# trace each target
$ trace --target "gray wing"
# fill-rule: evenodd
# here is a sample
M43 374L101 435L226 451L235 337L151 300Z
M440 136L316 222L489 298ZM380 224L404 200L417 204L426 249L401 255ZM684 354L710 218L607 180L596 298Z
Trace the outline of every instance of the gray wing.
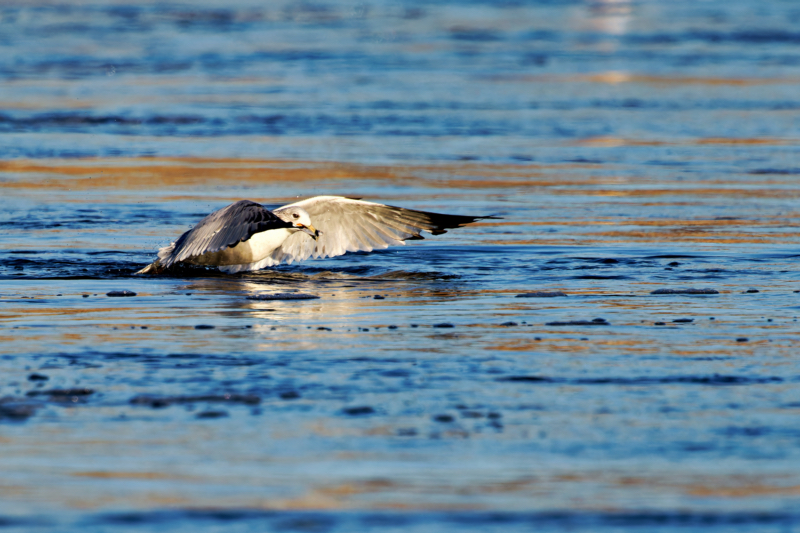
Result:
M219 251L247 240L254 234L271 229L291 227L290 223L285 222L258 203L246 200L242 200L210 214L201 220L190 230L186 232L172 245L161 250L158 255L160 261L165 269L172 265L207 253Z
M423 238L419 233L424 230L436 235L445 233L446 229L459 227L484 217L474 217L433 213L408 209L335 196L318 196L276 209L276 213L291 206L299 206L308 212L313 225L320 233L315 241L305 232L294 233L271 256L276 261L290 263L307 259L338 256L350 252L384 249L392 245L403 245L405 240Z

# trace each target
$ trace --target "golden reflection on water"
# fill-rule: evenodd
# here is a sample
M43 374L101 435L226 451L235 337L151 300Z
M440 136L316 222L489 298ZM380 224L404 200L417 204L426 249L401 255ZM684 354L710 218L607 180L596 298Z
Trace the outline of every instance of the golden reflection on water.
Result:
M615 164L564 163L560 165L522 164L452 163L387 166L324 162L210 158L132 158L124 159L34 160L0 160L0 189L35 200L55 193L59 202L85 202L84 190L98 203L128 203L141 201L140 190L148 191L148 201L168 206L175 202L201 202L206 206L211 192L215 206L247 196L260 201L265 190L256 194L224 192L230 186L254 188L281 185L303 196L322 193L349 194L336 185L342 183L383 186L387 183L428 191L427 195L403 195L395 200L405 203L414 198L436 199L442 203L497 198L499 207L510 198L513 211L502 220L483 221L472 225L472 231L488 245L564 245L638 242L713 243L723 245L749 243L800 243L799 211L783 209L778 213L749 207L726 217L705 217L698 208L718 201L783 200L800 197L800 190L793 176L731 174L725 179L693 181L688 177L606 174L598 175L594 169L615 169ZM127 227L51 228L33 230L31 238L56 238L51 247L90 246L92 237L130 231ZM790 141L765 139L697 139L698 144L782 144ZM671 207L685 206L686 219L669 216L643 216ZM603 217L603 210L612 209L624 202L633 208L629 216ZM566 202L585 211L577 222L571 211L545 209ZM623 144L629 141L607 138L597 138L580 141L601 146ZM163 240L175 238L148 227L140 235L158 237ZM283 193L266 199L279 204L296 199ZM108 238L109 249L125 249L125 244ZM75 237L71 243L59 238L66 231ZM393 202L392 195L373 200ZM18 243L21 248L29 248L32 241Z

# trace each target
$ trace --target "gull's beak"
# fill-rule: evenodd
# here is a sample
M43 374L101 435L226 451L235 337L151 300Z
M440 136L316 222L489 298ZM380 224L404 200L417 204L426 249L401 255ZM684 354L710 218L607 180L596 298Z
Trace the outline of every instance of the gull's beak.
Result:
M306 226L302 224L296 224L296 227L300 228L304 232L311 236L315 240L322 233L318 230L312 225Z

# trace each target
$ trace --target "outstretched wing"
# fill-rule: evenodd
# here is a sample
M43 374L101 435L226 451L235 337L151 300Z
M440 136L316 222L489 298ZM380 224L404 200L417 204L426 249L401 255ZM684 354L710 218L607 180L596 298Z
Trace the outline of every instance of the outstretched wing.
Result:
M291 227L290 223L285 222L258 203L246 200L241 200L208 215L190 230L184 233L176 242L160 251L158 257L163 267L167 268L176 263L211 252L216 252L249 239L253 234L272 229Z
M335 196L318 196L276 209L275 213L292 206L298 206L308 212L313 225L320 233L315 241L307 233L299 232L292 235L272 254L272 258L278 262L290 263L307 259L338 256L350 252L384 249L392 245L403 245L405 240L423 238L419 233L424 230L436 235L445 233L447 229L459 227L485 217L476 217L441 214L414 210Z

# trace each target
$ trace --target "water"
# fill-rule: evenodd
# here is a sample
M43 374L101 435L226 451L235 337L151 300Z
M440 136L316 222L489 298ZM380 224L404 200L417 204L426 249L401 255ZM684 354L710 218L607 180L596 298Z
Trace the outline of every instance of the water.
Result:
M799 471L798 259L800 12L793 2L349 2L37 3L4 4L0 11L0 466L0 528L10 531L524 531L800 531ZM244 197L277 207L300 197L334 193L431 211L502 216L397 248L236 275L196 271L155 278L132 277L157 251L209 212ZM315 300L252 300L275 291L314 294ZM714 288L716 295L653 295L664 288ZM563 291L567 297L517 297L533 291ZM108 297L113 290L133 290L135 297Z

